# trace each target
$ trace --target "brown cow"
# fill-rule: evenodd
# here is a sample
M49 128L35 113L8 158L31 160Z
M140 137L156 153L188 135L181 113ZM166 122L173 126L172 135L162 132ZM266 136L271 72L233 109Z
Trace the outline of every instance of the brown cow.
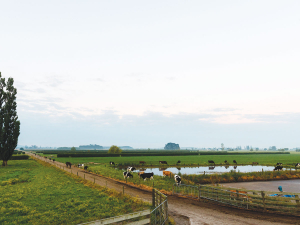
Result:
M163 171L163 176L166 177L164 176L169 176L169 177L173 176L173 173L169 171Z

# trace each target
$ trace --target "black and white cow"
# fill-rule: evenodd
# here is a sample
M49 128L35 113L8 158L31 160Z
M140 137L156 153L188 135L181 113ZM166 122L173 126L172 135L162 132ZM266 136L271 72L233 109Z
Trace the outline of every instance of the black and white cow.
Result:
M178 187L181 183L181 177L178 175L174 175L174 179L177 184Z
M279 166L282 166L282 163L279 162L275 165Z
M111 165L115 165L115 163L111 161L110 164Z
M167 164L167 161L159 161L160 164Z
M133 175L130 173L126 171L124 172L123 173L124 179L129 178L133 178Z
M278 170L276 171L282 171L283 167L284 166L277 166L272 170L274 171Z
M127 172L132 172L137 168L132 167L128 167L127 170Z
M84 167L84 164L78 164L77 167Z
M208 160L208 163L210 164L214 164L216 163L212 160Z
M88 166L84 166L84 170L87 170L88 168Z
M148 178L149 179L153 179L154 173L153 172L151 173L146 173L140 174L140 176L144 181Z
M300 167L300 163L296 163L295 167Z

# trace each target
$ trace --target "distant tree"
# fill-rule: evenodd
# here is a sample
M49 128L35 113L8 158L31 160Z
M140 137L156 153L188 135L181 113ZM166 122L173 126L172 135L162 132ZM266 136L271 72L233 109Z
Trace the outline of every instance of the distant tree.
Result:
M221 148L223 152L224 150L224 145L225 144L221 143Z
M3 160L3 166L7 166L7 162L12 155L16 147L18 142L18 138L20 134L20 122L18 118L16 109L17 107L16 99L17 89L13 86L14 82L13 78L8 78L7 83L5 83L5 78L1 78L1 72L0 74L0 159Z
M122 148L121 150L118 146L112 145L108 151L108 154L118 154L122 152Z
M20 150L24 150L25 149L21 147Z
M73 147L72 146L71 151L76 151L76 149L77 148Z

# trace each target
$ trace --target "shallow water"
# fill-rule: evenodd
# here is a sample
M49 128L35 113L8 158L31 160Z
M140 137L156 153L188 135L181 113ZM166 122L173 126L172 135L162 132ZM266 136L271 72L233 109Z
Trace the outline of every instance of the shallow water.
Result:
M182 174L203 174L207 174L222 173L229 172L232 170L238 172L254 172L269 171L273 171L274 167L275 166L262 166L256 165L254 166L250 165L246 165L244 166L223 166L207 167L209 166L203 167L183 167L179 168L175 167L155 168L138 168L133 172L138 172L143 171L147 173L152 172L156 175L158 175L162 176L163 174L163 170L170 171L175 174L181 173Z

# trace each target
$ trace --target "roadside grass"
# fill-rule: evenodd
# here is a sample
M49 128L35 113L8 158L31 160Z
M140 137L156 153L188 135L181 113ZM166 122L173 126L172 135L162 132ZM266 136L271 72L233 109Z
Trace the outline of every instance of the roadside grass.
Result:
M110 217L129 213L145 209L151 206L147 203L142 202L138 199L95 185L74 175L68 174L46 163L30 159L28 160L9 161L8 167L0 167L0 191L1 195L0 202L0 224L76 224Z

